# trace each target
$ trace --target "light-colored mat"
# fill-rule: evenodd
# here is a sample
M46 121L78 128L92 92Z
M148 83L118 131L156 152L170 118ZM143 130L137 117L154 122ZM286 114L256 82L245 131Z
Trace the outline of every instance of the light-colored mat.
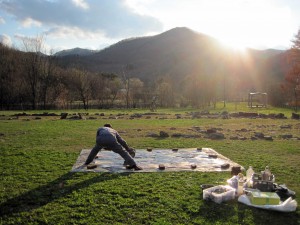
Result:
M97 158L90 164L94 164L98 167L91 169L87 169L87 167L83 165L90 152L90 149L83 149L78 158L71 171L74 172L109 172L113 173L132 172L164 172L187 171L199 171L203 172L220 171L231 171L232 166L241 166L227 158L210 148L204 148L200 149L194 148L184 148L182 149L153 149L152 151L144 149L136 149L136 155L134 159L138 165L144 169L140 171L128 170L123 165L124 160L117 154L111 151L105 150L100 151L97 155ZM166 169L159 168L159 165L163 165Z

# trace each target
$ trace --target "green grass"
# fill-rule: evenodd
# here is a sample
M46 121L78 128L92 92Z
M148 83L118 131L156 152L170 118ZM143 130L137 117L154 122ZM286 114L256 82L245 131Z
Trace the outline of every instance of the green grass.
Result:
M217 185L224 184L230 176L230 172L214 173L186 172L164 173L131 173L119 174L97 173L69 173L82 148L93 148L96 129L106 123L111 123L127 141L129 145L138 148L210 147L245 167L252 165L257 172L269 165L278 183L284 183L298 194L300 190L300 140L282 140L279 135L289 133L300 137L300 121L288 119L284 120L264 119L176 119L175 114L202 110L191 109L162 109L149 119L143 118L128 119L131 114L149 112L145 110L92 110L88 112L92 115L97 112L105 112L105 117L98 116L96 120L61 120L57 117L44 117L40 120L30 117L8 120L15 112L2 112L3 116L0 121L0 169L1 174L0 189L0 224L162 224L300 224L300 209L292 213L281 213L253 208L239 203L235 200L219 204L203 200L200 185L206 183ZM145 137L148 133L162 130L171 134L177 132L195 134L194 125L204 129L215 127L221 128L226 137L224 140L214 141L207 139L203 135L199 138L157 138ZM256 131L274 136L274 141L257 140L252 142L249 137ZM245 141L228 139L242 128L246 128L249 132L239 133L249 139ZM284 109L268 109L264 114L282 112L286 115L291 115L291 111ZM116 115L121 113L126 115L117 119L109 119L110 114ZM280 129L280 125L293 125L291 130ZM237 111L247 111L239 105ZM229 105L227 111L236 111ZM219 107L220 112L225 110Z

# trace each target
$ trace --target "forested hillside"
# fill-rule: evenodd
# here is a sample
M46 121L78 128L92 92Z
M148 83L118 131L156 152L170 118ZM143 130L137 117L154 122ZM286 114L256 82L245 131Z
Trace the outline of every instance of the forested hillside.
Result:
M204 107L220 100L231 101L241 101L246 99L249 92L268 92L269 103L276 105L284 104L286 100L281 92L281 87L288 69L286 51L274 50L260 50L248 49L244 51L235 51L225 47L212 37L193 31L187 28L175 28L159 35L126 39L100 51L95 52L79 49L64 51L51 56L40 54L41 43L32 41L28 43L24 43L29 51L25 53L1 45L1 109L18 108L67 108L79 106L80 101L83 108L98 107L148 107L154 98L157 99L157 104L163 107L191 105L195 107Z

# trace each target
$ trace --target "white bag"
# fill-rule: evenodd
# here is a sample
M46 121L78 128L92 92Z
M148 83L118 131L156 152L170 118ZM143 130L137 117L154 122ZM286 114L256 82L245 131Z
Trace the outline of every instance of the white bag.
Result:
M255 205L251 203L249 197L248 199L247 195L243 194L238 199L238 201L249 206L252 206L258 208L283 212L291 212L296 211L297 206L297 202L290 197L283 202L280 203L282 204L276 205Z

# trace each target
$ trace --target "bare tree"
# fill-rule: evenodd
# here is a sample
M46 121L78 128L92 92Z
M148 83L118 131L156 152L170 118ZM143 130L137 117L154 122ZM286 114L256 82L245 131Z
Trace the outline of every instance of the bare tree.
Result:
M172 80L169 76L165 76L160 78L156 81L156 91L155 91L160 101L160 106L163 107L169 107L174 105L175 99L174 90L174 86Z
M26 79L29 84L30 89L31 93L31 98L32 108L35 109L37 108L38 96L40 85L41 66L42 64L42 54L43 40L44 42L43 36L37 36L36 38L24 37L21 39L23 44L24 49L27 53L24 58L23 65L25 69L25 73Z
M47 103L54 102L56 97L57 97L56 93L57 89L56 88L59 83L58 84L59 79L55 73L56 73L57 68L54 61L54 56L50 55L51 56L46 56L42 58L41 63L41 72L40 76L41 88L41 99L43 103L43 108L46 109L46 107ZM50 93L52 89L56 91L52 93L52 97Z
M143 99L142 98L144 84L140 79L136 78L132 78L130 79L131 87L130 94L132 102L132 105L134 108L137 107L139 100Z
M113 106L115 99L116 101L117 95L119 92L121 88L121 82L120 78L116 77L114 78L109 80L108 82L108 86L110 90L110 92L109 97L108 95L110 101L110 105Z
M130 81L130 71L134 69L134 66L131 64L127 64L123 70L123 78L124 86L126 93L126 107L129 108L130 106L130 88L131 90Z
M13 75L15 67L15 62L13 53L8 47L3 45L0 42L0 99L1 109L3 109L7 107L9 107L9 102L14 102L13 99L13 95L12 90L14 90L14 82Z
M91 80L88 72L77 69L72 69L71 71L73 80L74 90L77 95L82 102L83 102L84 108L85 109L87 110L89 107L89 100L90 100L92 95L91 88Z

